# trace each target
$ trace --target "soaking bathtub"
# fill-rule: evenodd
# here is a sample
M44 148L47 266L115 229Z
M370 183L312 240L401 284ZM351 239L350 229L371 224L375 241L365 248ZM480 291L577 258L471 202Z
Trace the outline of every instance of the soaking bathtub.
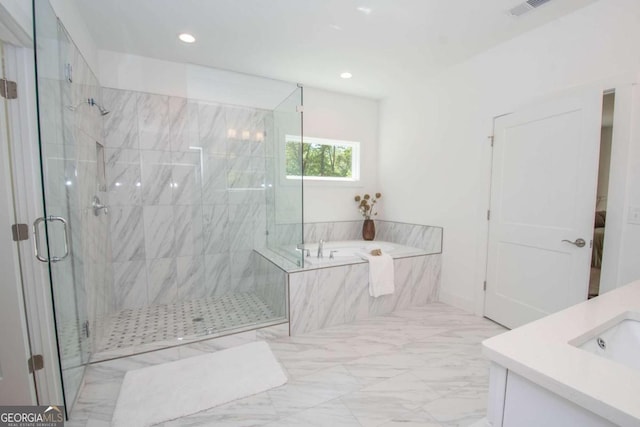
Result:
M384 241L374 241L353 240L349 241L331 241L323 243L322 257L318 257L318 252L319 242L287 247L284 249L288 252L293 254L297 257L304 258L304 269L309 269L366 262L361 255L369 253L374 250L379 249L384 253L388 254L395 258L424 255L425 251L421 249Z

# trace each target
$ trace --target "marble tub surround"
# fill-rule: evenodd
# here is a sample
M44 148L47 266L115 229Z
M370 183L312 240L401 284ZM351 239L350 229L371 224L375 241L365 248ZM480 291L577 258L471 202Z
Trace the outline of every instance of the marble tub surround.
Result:
M565 400L616 425L625 426L640 426L640 407L638 399L640 395L640 371L581 349L576 346L612 326L627 312L640 312L640 280L516 329L483 342L483 352L494 363Z
M376 236L375 240L387 241L411 247L419 248L430 254L442 253L443 231L442 227L413 224L382 220L384 221L376 221Z
M427 254L442 254L443 227L412 224L380 220L376 220L377 233L376 238L373 242L380 241L390 242L414 249L406 252L401 256L413 256ZM362 241L362 220L356 221L318 222L304 224L304 242L311 244L319 242L321 239L329 243L339 241ZM302 262L296 264L298 257L291 256L289 248L300 244L296 236L299 236L300 224L275 224L273 232L275 236L273 240L281 243L277 246L271 245L267 248L259 249L260 253L286 271L294 271L300 269ZM342 263L338 260L329 261L324 259L319 261L311 259L309 265L305 265L304 269L315 268L330 264L337 265Z
M422 249L429 253L442 253L443 227L404 223L375 219L376 235L375 240L386 241ZM328 241L362 240L362 220L351 221L316 222L304 224L304 243L316 243L321 239ZM281 236L295 236L295 231L301 226L298 224L278 224L275 231ZM287 241L286 237L278 239L285 243L294 244L301 243L296 241Z
M377 298L371 297L369 291L369 265L364 261L354 264L298 271L289 274L289 318L291 335L298 335L319 329L351 322L437 301L440 282L441 255L437 254L394 259L395 283L395 292L390 295L384 295Z
M494 323L440 303L436 303L294 337L272 333L272 329L247 332L241 336L224 338L224 342L214 340L92 365L88 368L84 386L68 426L109 426L125 371L202 354L257 339L266 339L290 381L284 386L193 415L168 422L164 426L234 426L251 425L284 426L316 425L367 426L417 425L429 427L467 426L482 418L486 409L488 381L488 362L481 356L480 342L505 330Z

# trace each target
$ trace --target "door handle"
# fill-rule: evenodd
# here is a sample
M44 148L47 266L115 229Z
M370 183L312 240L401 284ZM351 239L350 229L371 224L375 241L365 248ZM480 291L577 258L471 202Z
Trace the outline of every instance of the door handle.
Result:
M40 246L39 244L40 240L39 227L40 223L45 221L44 217L40 217L35 220L33 224L35 256L39 261L43 262L47 262L49 260L48 259L40 255Z
M564 242L566 242L574 245L580 248L584 247L586 245L586 241L584 239L580 238L579 238L574 241L566 240L566 239L561 241Z
M49 259L45 257L40 254L40 239L39 226L41 222L48 221L52 222L57 221L62 222L63 226L64 234L64 252L63 256L59 257L54 256L50 260L52 263L58 262L64 260L69 254L69 246L68 223L64 218L55 216L49 216L45 218L41 217L36 219L33 224L34 236L34 241L35 255L38 260L42 262L48 262Z

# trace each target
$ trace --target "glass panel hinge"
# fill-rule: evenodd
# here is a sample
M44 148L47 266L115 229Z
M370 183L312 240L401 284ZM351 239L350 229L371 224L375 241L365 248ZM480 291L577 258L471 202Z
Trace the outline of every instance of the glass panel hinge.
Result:
M13 241L21 241L28 240L29 238L28 224L13 224L12 227L12 231Z
M31 356L28 360L28 369L30 374L38 370L43 370L44 366L43 356L38 354Z
M17 99L17 83L6 79L0 79L0 94L3 98L8 99Z

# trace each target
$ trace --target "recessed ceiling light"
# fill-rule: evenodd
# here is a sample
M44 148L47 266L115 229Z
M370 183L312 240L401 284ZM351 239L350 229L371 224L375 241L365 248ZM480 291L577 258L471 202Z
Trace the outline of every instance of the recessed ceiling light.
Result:
M344 79L348 79L352 78L352 74L349 72L344 72L340 74L340 77Z
M372 10L372 9L368 7L360 6L361 7L357 7L357 10L367 15L371 14Z
M196 40L194 36L188 33L180 33L178 37L180 40L186 43L194 43Z

